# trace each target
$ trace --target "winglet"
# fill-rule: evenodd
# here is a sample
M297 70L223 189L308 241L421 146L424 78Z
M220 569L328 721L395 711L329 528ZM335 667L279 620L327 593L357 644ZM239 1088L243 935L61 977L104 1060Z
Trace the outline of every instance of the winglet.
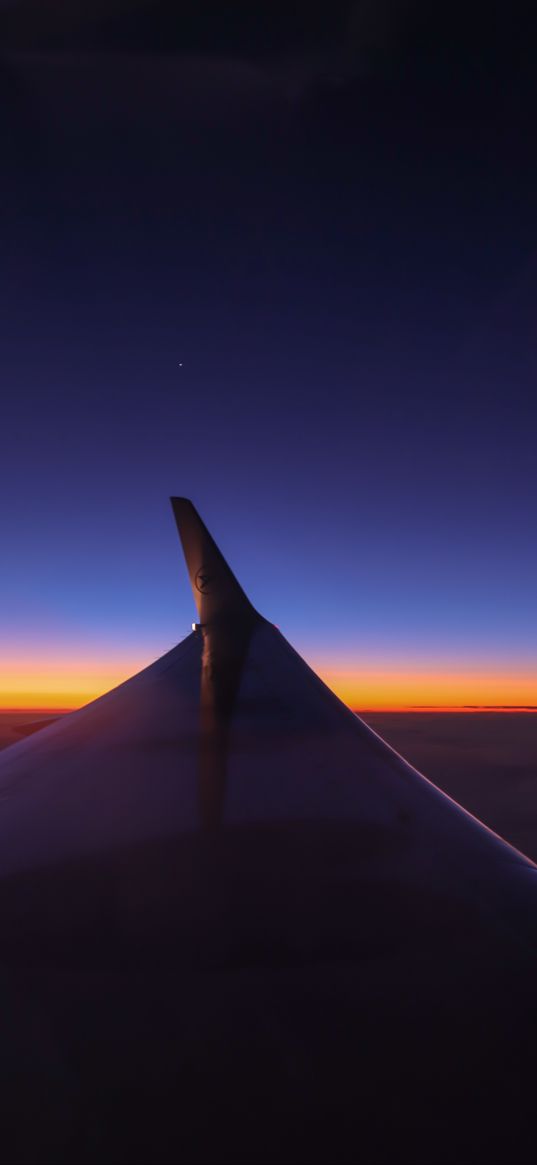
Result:
M171 502L186 562L200 624L207 625L228 617L250 622L259 617L240 586L190 500L185 498L171 497Z

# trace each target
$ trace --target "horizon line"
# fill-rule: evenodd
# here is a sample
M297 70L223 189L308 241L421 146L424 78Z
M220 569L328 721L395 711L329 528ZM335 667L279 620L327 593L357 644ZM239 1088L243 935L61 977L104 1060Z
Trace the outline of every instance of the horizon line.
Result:
M352 707L347 705L356 715L394 713L405 713L420 712L427 713L458 712L462 713L511 712L519 712L537 713L537 705L527 704L404 704L395 705L381 706ZM94 698L83 703L69 706L31 705L10 705L0 706L0 715L15 714L45 714L65 715L85 707L94 702Z

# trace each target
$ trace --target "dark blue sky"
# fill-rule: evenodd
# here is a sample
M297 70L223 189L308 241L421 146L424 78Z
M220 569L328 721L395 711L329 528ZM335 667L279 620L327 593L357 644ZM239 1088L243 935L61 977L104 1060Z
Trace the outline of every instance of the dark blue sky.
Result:
M33 643L61 671L62 652L144 662L178 639L190 625L191 605L167 502L170 492L192 496L254 600L314 662L359 669L373 659L389 668L495 672L499 690L515 672L535 677L535 506L536 178L532 105L535 88L529 26L502 6L473 7L470 22L462 7L388 3L305 6L232 5L206 5L179 22L173 4L120 3L70 6L22 3L0 7L3 168L1 377L2 385L2 569L0 618L11 659L30 659Z

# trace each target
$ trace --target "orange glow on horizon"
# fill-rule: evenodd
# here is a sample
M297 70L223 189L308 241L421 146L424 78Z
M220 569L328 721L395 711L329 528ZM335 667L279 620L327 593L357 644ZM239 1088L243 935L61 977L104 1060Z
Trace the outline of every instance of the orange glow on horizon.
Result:
M393 711L414 708L446 710L453 708L519 707L537 705L537 674L525 672L515 674L475 668L461 671L415 669L411 670L362 670L324 667L315 669L327 685L350 707L379 711Z
M79 662L63 658L48 666L44 661L38 660L32 665L25 661L2 661L0 668L0 710L13 711L30 709L58 711L72 710L89 702L120 684L148 664L152 660L136 659L101 664L93 661Z
M417 665L408 669L392 664L379 669L372 664L366 667L336 666L313 660L313 667L328 686L351 708L373 711L391 711L417 709L441 710L498 707L529 707L537 705L537 674L521 669L507 673L495 669L471 668L463 670L435 669ZM61 657L49 663L43 658L31 662L25 659L3 661L0 670L0 710L71 710L91 701L121 683L152 661L134 656L107 662Z

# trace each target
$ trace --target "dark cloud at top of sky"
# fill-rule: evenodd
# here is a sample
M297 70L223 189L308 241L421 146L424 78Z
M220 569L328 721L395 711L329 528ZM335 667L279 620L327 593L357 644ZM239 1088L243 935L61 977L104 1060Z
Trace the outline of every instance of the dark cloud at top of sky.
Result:
M532 83L534 47L527 6L473 3L430 4L429 0L332 0L314 4L301 0L286 5L245 0L224 4L219 0L187 5L168 0L32 0L4 0L0 7L0 39L4 52L76 53L83 52L153 56L162 54L242 63L251 67L253 77L264 72L275 86L293 95L302 94L318 84L341 85L360 77L386 76L405 86L468 94L490 93L498 97L506 84L510 88Z
M5 158L20 156L24 170L37 152L51 159L52 139L87 135L105 144L117 130L140 135L139 146L148 134L163 142L164 150L176 150L175 127L213 123L233 132L265 115L279 117L278 132L289 112L303 118L292 151L333 158L334 142L357 155L383 157L383 167L404 183L408 168L419 168L425 151L435 167L435 158L451 156L468 171L471 153L512 173L521 193L528 186L529 159L533 154L534 38L527 10L499 3L431 3L427 0L331 0L288 3L208 0L188 5L165 0L0 0L0 122Z
M536 84L530 23L502 4L433 4L419 0L341 0L315 4L209 0L187 5L158 0L0 0L0 134L3 144L4 230L11 240L17 279L27 257L68 235L91 252L96 234L105 255L123 236L134 254L153 244L171 256L179 222L185 234L184 248L213 234L211 263L222 269L230 248L245 267L261 251L265 262L298 272L319 257L324 279L344 289L352 261L356 270L369 266L383 302L389 290L403 301L393 315L409 310L401 273L412 271L416 287L434 278L441 318L456 319L465 302L476 302L466 271L472 263L490 320L489 296L507 313L504 273L532 271L536 190L532 94Z

